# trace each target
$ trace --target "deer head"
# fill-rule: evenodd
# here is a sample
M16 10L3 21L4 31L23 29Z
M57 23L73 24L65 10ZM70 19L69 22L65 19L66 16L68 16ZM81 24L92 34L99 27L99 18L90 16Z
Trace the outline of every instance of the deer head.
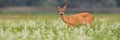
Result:
M57 10L58 10L60 15L64 15L64 12L67 7L67 5L63 5L65 6L62 8L59 6L57 6Z

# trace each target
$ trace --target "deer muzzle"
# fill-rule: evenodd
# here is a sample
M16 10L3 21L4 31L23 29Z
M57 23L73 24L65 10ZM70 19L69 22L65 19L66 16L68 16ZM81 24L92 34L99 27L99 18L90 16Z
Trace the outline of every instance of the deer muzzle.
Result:
M65 13L63 12L59 12L60 15L63 15Z

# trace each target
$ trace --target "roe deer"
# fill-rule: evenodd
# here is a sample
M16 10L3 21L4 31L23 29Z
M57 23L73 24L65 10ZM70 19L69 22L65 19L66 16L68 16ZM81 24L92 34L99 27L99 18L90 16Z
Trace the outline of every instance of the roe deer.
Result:
M72 27L73 26L84 25L91 26L91 24L94 19L92 15L88 12L84 12L77 14L69 16L65 16L64 14L65 8L66 10L67 5L63 5L65 6L62 8L59 6L57 6L57 10L59 11L59 15L60 14L63 21L64 22L68 25L66 26Z

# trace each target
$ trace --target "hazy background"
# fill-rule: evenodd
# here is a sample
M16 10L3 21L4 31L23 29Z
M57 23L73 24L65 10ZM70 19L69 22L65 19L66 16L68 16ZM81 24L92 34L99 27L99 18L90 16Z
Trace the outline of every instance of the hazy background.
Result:
M6 13L4 14L9 14L15 12L28 12L26 13L33 12L42 12L40 13L47 12L57 12L56 7L58 5L60 5L62 8L64 4L67 4L68 6L67 12L77 12L86 11L98 13L119 13L120 11L120 0L0 0L0 13L2 14Z

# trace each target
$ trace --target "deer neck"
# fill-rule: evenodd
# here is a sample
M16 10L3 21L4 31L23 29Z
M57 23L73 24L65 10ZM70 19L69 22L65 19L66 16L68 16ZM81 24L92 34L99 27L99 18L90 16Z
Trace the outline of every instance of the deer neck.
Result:
M66 16L63 14L61 14L61 17L64 22L67 22Z

